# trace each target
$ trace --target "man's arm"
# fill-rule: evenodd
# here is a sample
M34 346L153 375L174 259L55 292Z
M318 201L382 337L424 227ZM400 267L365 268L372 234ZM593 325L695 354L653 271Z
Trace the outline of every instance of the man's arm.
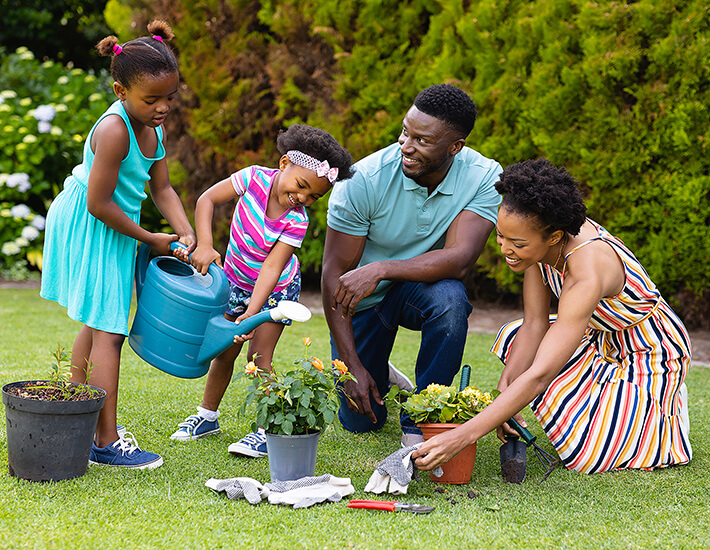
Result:
M374 381L360 361L356 351L351 318L332 298L342 276L356 267L361 258L365 245L366 237L348 235L328 227L325 240L321 284L324 311L329 328L337 349L339 357L346 365L358 382L346 381L344 389L353 401L347 404L352 410L368 416L374 424L377 420L371 408L369 397L371 393L377 402L383 403Z
M453 221L447 231L445 243L443 249L433 250L406 260L394 260L374 262L356 269L352 267L341 274L332 294L324 294L324 298L332 296L331 308L341 308L344 315L353 315L358 302L373 292L379 283L384 280L418 282L434 282L445 279L462 279L470 267L479 257L494 226L492 222L468 210L463 210ZM324 255L324 276L325 274L325 253ZM347 242L343 246L351 246ZM364 247L364 236L362 240Z

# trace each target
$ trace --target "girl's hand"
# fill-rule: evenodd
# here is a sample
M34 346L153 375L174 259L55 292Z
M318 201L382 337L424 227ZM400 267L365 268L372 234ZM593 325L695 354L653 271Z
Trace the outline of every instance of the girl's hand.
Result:
M150 239L145 242L155 252L160 255L172 255L172 251L170 249L170 244L178 239L178 235L174 234L158 233L151 233Z
M233 341L235 343L242 343L253 338L255 330L253 330L246 334L239 335L235 335ZM246 319L252 316L252 313L246 312L236 318L234 322L238 325L241 321Z
M185 235L180 236L178 240L183 245L187 246L187 248L180 247L173 251L173 255L179 259L186 263L190 263L189 256L194 250L196 246L196 238L193 232Z
M202 275L206 274L212 262L221 267L221 256L213 247L198 244L194 250L191 257L190 262Z

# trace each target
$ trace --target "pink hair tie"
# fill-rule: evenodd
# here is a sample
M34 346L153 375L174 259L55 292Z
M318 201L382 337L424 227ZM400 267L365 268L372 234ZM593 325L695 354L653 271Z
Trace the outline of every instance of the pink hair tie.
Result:
M113 47L113 51L115 55L119 55L122 51L123 49L120 45L116 44Z
M157 35L154 35L151 37L161 42L163 42L163 41L162 37Z

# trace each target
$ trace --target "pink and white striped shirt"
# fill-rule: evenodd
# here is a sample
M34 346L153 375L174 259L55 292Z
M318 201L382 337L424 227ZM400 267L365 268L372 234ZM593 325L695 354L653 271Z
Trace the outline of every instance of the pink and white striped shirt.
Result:
M303 207L289 209L277 219L272 219L266 216L270 189L278 170L257 166L252 166L241 170L231 175L231 181L236 192L240 197L235 209L230 230L230 240L225 257L224 271L230 281L243 290L252 291L264 261L275 244L279 240L296 248L300 248L308 226L308 217ZM288 285L299 271L299 263L294 253L287 263L273 291L280 291Z

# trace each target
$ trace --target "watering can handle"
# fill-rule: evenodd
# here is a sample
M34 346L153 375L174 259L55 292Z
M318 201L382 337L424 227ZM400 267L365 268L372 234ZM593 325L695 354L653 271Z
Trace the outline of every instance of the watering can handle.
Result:
M150 259L151 249L147 244L141 243L137 250L135 270L135 275L134 275L136 290L136 298L139 299L145 282L147 268Z
M217 264L213 262L209 265L208 274L215 280L226 279L224 272ZM180 248L187 249L188 247L182 243L178 241L173 241L170 245L170 250L174 251Z

